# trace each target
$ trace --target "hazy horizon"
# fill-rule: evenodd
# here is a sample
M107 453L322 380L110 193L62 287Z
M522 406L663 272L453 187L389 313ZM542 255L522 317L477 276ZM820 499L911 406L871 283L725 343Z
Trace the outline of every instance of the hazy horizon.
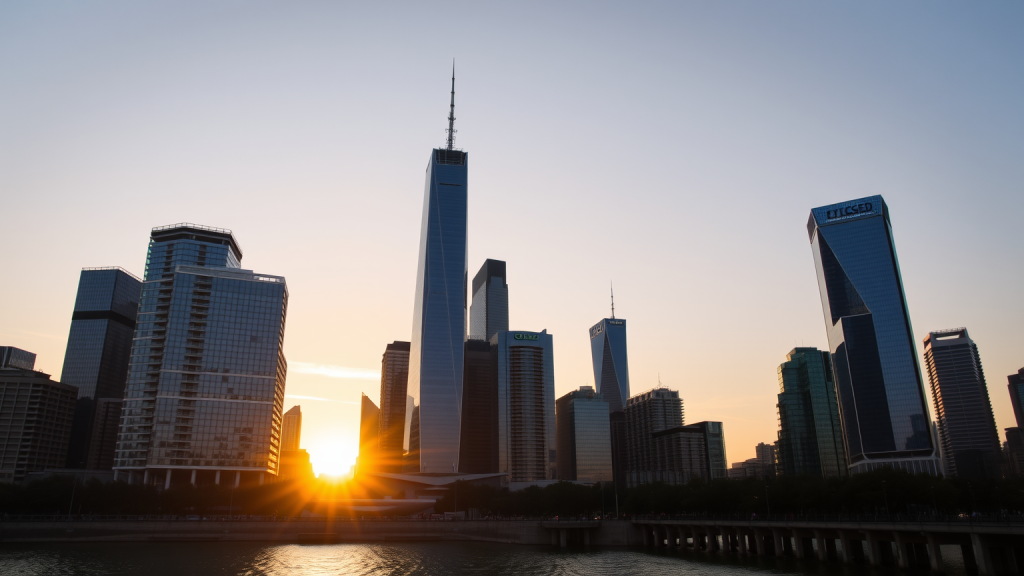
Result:
M1024 366L1020 214L1024 207L1024 34L1024 5L702 2L677 4L347 5L322 2L3 4L0 14L0 180L5 266L0 285L0 342L37 353L37 368L59 379L81 267L120 266L142 276L150 228L181 221L232 229L243 249L242 268L287 277L290 297L284 346L289 365L285 408L303 406L303 442L318 472L346 473L357 452L360 392L378 402L380 358L388 342L410 339L424 175L430 149L444 144L452 59L456 58L456 146L469 152L469 276L489 257L507 261L511 328L554 334L556 396L593 382L587 329L609 313L609 283L614 281L616 317L628 319L631 393L663 385L681 391L687 421L723 421L730 464L753 457L756 443L776 440L777 367L795 345L828 349L806 223L810 208L881 193L888 204L919 357L928 331L965 326L979 349L999 430L1015 425L1004 378Z

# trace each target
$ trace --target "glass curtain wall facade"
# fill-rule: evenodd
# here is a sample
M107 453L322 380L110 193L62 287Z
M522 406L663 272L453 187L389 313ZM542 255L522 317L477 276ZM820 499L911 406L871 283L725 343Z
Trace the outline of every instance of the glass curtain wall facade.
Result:
M284 394L287 365L282 351L288 296L285 278L259 274L237 268L242 253L230 231L190 224L183 224L153 229L115 457L115 475L126 474L129 482L161 483L168 488L173 482L214 483L260 481L278 472Z
M589 330L596 390L609 403L612 461L614 481L619 486L625 486L628 463L626 420L624 409L630 394L626 329L626 319L606 318L594 325Z
M605 482L612 481L608 403L591 386L584 386L563 396L556 401L557 471L559 480L576 481Z
M679 396L679 392L665 388L656 388L629 398L625 408L626 438L628 459L627 466L627 486L633 487L655 481L653 473L662 468L658 462L654 443L653 434L660 431L683 426L683 401Z
M916 473L937 474L937 461L930 431L930 419L893 237L889 211L881 196L873 196L847 202L815 208L811 211L807 226L814 259L837 391L845 448L851 473L873 470L881 466L890 466Z
M1000 462L1000 443L978 349L965 328L930 332L924 341L925 348L924 359L934 401L939 439L946 466L945 474L972 479L996 479L1001 477Z
M708 476L711 480L728 477L728 467L724 434L724 427L723 423L706 421L690 425L704 431L707 454L707 462Z
M396 341L387 345L382 358L379 431L379 465L382 472L396 473L403 471L403 459L408 447L406 440L407 421L406 416L409 397L407 393L409 366L410 342Z
M498 388L496 366L492 358L492 346L487 342L476 340L468 340L465 344L465 354L464 381L459 469L460 473L498 473Z
M472 301L470 309L470 324L469 339L489 341L498 331L509 331L508 287L506 279L506 263L502 261L487 259L474 277L472 284Z
M94 429L97 422L108 425L116 422L119 418L111 418L109 412L119 407L119 403L103 402L103 414L98 414L99 399L113 399L120 401L124 395L133 336L141 292L142 281L122 268L85 268L81 272L61 377L61 381L78 389L74 421L65 466L69 468L109 469L116 429Z
M34 366L36 358L36 354L10 346L0 346L0 369L13 369L34 370Z
M408 393L413 399L413 406L406 416L411 424L404 443L410 447L407 460L410 471L425 473L452 473L458 470L463 382L463 361L467 314L467 182L468 154L459 150L434 149L427 165L414 308L413 330L409 364Z
M847 476L847 469L835 390L832 375L830 353L813 348L795 348L786 356L786 361L778 367L780 391L777 406L779 422L778 443L779 473L792 475L811 475L825 478Z
M495 348L498 389L498 471L507 475L503 482L527 482L557 479L557 458L552 335L544 331L539 333L527 332L499 332L490 341Z

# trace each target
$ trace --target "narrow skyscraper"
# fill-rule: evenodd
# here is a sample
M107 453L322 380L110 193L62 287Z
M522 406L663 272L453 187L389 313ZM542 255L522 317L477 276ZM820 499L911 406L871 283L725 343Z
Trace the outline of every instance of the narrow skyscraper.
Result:
M408 464L411 470L423 473L455 473L458 469L463 379L464 342L466 338L467 298L467 186L468 153L454 148L454 75L453 71L451 112L449 118L449 135L446 148L432 150L427 166L420 239L407 393L414 399L406 417L411 424L407 429L405 445L409 447Z
M677 391L659 387L626 399L625 416L628 462L626 466L628 487L632 487L661 480L657 473L666 467L659 461L653 434L666 430L680 427L684 425L683 402Z
M68 468L111 469L118 424L131 355L132 343L142 284L140 279L120 267L103 268L86 268L81 271L61 377L61 382L78 388L78 396L66 464Z
M285 383L287 365L282 351L288 295L285 278L260 274L238 268L242 253L232 231L191 224L177 224L153 229L149 249L115 458L115 477L169 487L174 483L261 483L278 472Z
M607 482L612 480L609 419L608 406L607 402L589 386L583 386L578 390L570 392L556 401L557 457L557 472L560 480L575 481Z
M897 258L888 208L880 195L812 209L807 225L831 353L846 452L851 473L870 471L882 466L889 466L915 473L937 474L938 469L923 384Z
M379 433L379 424L380 410L364 393L361 397L361 410L359 444L359 452L356 469L359 474L363 474L377 471L376 464L377 460Z
M825 478L847 476L847 467L832 372L830 354L815 348L794 348L786 357L786 361L778 367L779 389L777 408L779 421L778 442L779 473L789 475L811 475Z
M410 342L396 341L387 345L382 357L381 368L381 379L378 454L380 471L395 473L403 471L403 458L408 446L405 442L407 436L406 431L409 426L406 416L408 401L407 387L408 383Z
M469 339L489 341L498 331L509 331L508 288L506 277L506 262L497 260L487 259L474 277L472 284L472 301L470 309L470 324Z
M626 320L614 318L614 301L612 296L612 311L611 318L605 318L589 329L596 391L609 403L612 461L614 480L618 486L625 486L628 455L627 451L626 428L624 409L630 393L626 331Z
M498 332L490 342L495 348L498 383L498 471L507 474L508 482L531 482L556 479L557 453L556 438L553 355L553 337L545 331L539 332Z
M470 340L465 342L464 381L459 472L475 474L498 472L498 383L495 352L489 342Z
M1024 428L1024 398L1024 368L1022 368L1015 374L1008 375L1008 388L1015 417L1016 424L1018 428Z
M300 449L302 418L301 406L297 405L291 408L283 414L282 435L281 448L282 452L287 451L295 451Z
M1000 462L1000 443L978 349L965 328L929 332L924 341L925 349L924 358L935 406L938 431L947 475L971 479L997 479L1001 477Z

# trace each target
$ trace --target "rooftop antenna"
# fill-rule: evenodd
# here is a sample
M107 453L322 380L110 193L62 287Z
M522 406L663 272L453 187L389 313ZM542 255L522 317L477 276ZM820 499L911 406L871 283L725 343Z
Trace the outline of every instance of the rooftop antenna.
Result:
M615 319L614 299L614 295L613 284L614 283L610 282L611 290L611 319Z
M453 57L453 69L452 82L451 99L449 121L447 144L447 150L452 150L453 149L455 133L454 126L455 117L454 114L454 101L455 69L455 61Z

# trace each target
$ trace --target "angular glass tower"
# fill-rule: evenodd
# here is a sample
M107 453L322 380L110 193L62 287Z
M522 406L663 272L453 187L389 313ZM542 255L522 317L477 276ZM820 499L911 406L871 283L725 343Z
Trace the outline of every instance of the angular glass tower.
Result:
M82 269L81 273L60 382L79 388L66 464L68 468L110 469L120 405L116 404L123 398L142 283L138 278L120 267ZM96 422L107 425L95 430ZM102 399L112 399L113 402L98 402Z
M596 390L609 404L609 410L613 475L616 485L622 487L626 485L627 463L628 456L624 408L630 396L626 331L626 320L614 318L614 305L612 311L612 318L603 319L590 329L591 348Z
M778 447L779 473L792 475L812 475L822 477L839 477L848 475L831 364L830 354L815 348L795 348L787 355L786 361L778 367L780 390L777 407L779 420Z
M467 272L467 178L468 154L460 150L434 149L427 166L409 367L408 393L414 400L413 413L406 416L418 429L409 431L410 460L414 471L418 459L420 473L453 473L458 471L463 375L464 342L466 338ZM418 445L411 440L418 437Z
M893 237L888 209L880 195L812 209L807 227L813 254L831 354L846 451L851 473L869 471L881 466L892 466L912 472L937 473L937 463L930 430L930 419Z
M506 263L502 261L487 259L473 279L472 286L472 300L470 310L470 324L469 339L489 341L493 335L500 331L509 331L508 288L506 277Z
M965 327L929 333L925 340L924 360L935 405L937 425L947 475L971 479L996 479L1002 476L1000 468L1001 447L978 349Z
M115 475L127 474L129 482L159 483L168 488L175 482L218 483L263 482L267 473L277 476L281 441L284 393L287 365L282 351L288 295L285 279L240 269L241 251L231 231L192 224L177 224L153 229L135 334L114 464Z

